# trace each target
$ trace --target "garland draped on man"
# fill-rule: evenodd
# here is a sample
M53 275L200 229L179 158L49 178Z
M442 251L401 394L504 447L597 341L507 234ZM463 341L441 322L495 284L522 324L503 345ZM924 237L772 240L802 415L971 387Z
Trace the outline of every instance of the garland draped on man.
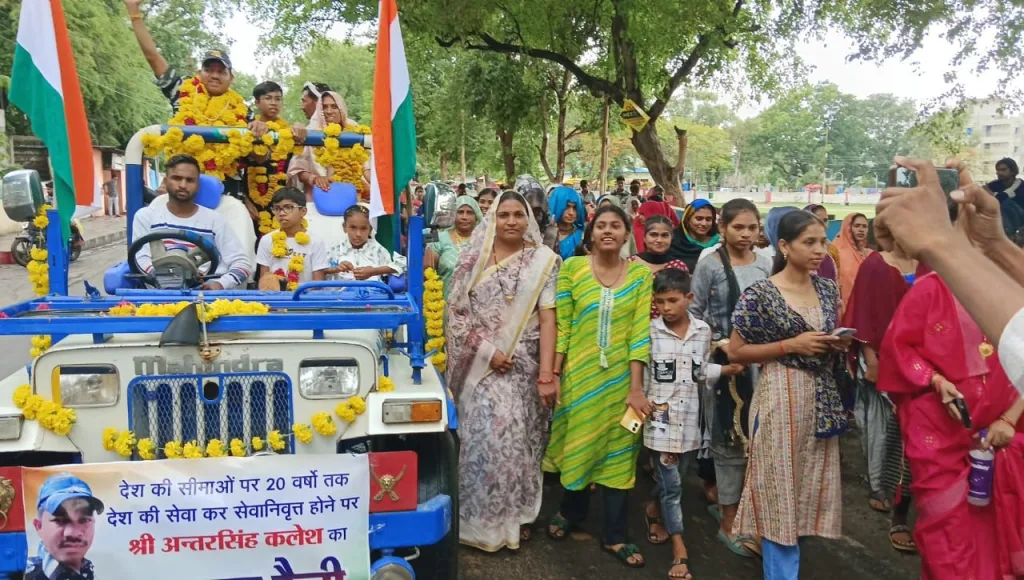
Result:
M24 0L22 3L11 80L10 101L28 115L32 130L46 145L52 167L54 191L65 244L70 238L70 223L77 205L92 206L95 186L92 158L92 144L81 91L61 0Z
M416 142L409 74L399 22L396 0L379 0L379 26L374 79L370 195L370 217L393 216L389 219L377 219L377 240L389 250L400 251L399 195L414 176L416 164Z

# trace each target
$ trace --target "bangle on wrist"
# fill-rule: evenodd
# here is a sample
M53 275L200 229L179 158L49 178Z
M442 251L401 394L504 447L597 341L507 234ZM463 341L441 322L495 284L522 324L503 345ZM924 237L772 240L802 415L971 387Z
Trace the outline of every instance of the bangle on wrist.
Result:
M539 378L537 382L541 385L553 384L554 383L554 379L549 379Z
M129 14L130 20L133 21L140 21L143 19L143 15L140 13L137 13L133 14Z
M1008 424L1011 428L1016 429L1016 425L1015 422L1009 420L1005 415L1001 415L997 420L1002 421Z
M779 347L782 354L784 356L789 354L787 351L785 344L785 340L781 341L779 341Z

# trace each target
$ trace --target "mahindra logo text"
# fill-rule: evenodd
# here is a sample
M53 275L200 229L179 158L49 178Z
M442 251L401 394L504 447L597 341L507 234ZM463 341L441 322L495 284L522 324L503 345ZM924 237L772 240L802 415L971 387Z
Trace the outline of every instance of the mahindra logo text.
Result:
M250 372L283 372L283 359L251 358L247 355L243 355L237 359L216 360L207 362L192 355L186 355L181 361L169 360L163 356L145 356L133 357L136 376L147 376L173 374L208 374Z

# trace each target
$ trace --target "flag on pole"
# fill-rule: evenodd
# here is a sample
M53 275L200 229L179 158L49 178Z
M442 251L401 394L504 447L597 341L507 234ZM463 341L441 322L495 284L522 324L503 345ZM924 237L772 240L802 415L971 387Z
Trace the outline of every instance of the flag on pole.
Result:
M400 239L399 196L415 174L416 160L415 127L408 69L395 0L379 0L379 27L375 68L373 102L370 196L370 218L387 215L395 216L390 219L378 219L377 239L390 250L401 251L395 242Z
M70 222L78 204L92 206L94 190L92 143L63 9L60 0L24 0L22 3L11 80L10 101L28 115L32 130L47 147L52 168L55 197L65 241L70 237Z

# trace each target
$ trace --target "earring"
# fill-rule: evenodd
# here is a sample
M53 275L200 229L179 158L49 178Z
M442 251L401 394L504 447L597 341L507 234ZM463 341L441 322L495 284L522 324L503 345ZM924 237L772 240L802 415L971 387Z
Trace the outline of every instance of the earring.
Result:
M783 253L782 256L784 260L784 261L788 259L788 255L785 253Z

